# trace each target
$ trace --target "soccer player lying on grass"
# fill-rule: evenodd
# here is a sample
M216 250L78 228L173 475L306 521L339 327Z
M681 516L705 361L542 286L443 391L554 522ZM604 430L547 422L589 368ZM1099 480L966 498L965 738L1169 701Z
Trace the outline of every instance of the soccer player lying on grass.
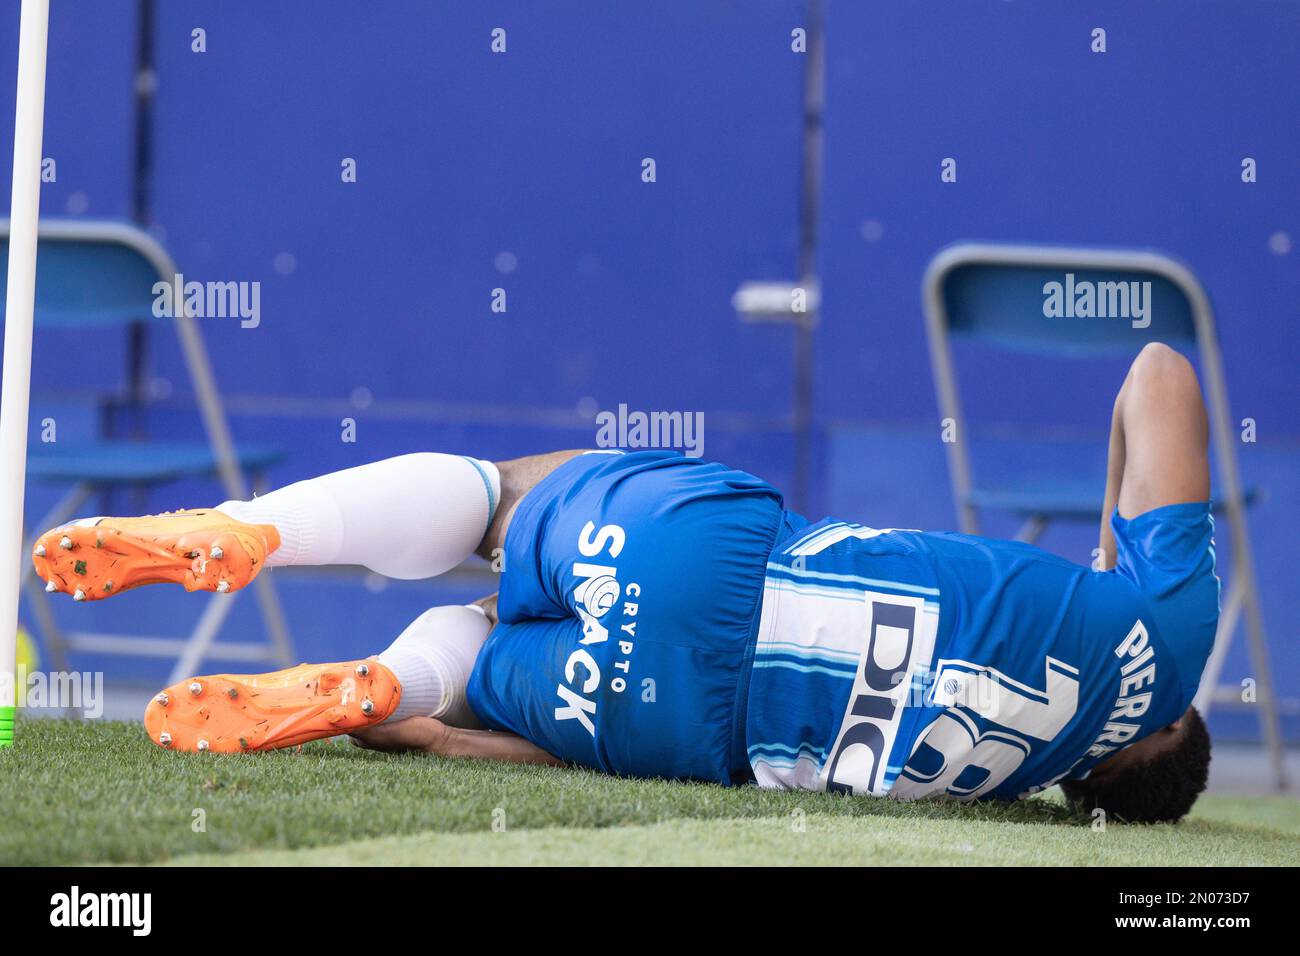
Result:
M1114 404L1101 542L1108 571L1095 571L1017 542L807 519L784 509L778 491L752 475L667 452L562 452L494 464L449 454L411 454L294 484L249 502L136 519L93 518L51 531L40 539L33 560L49 587L86 601L161 580L219 592L245 586L264 565L360 564L394 578L442 574L472 554L505 556L499 595L472 606L436 607L421 615L378 657L341 664L305 665L268 675L199 677L165 689L148 706L144 722L152 740L172 750L257 751L348 733L367 746L521 762L574 763L618 774L917 797L1018 799L1060 782L1072 800L1131 821L1174 821L1185 815L1206 783L1210 738L1191 702L1213 642L1218 614L1204 408L1195 376L1186 360L1165 346L1150 345L1135 360Z

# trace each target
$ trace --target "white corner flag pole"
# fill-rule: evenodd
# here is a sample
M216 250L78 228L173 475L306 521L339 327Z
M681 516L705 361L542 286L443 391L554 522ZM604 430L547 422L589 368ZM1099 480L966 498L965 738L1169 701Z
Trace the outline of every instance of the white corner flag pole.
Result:
M39 206L49 0L22 0L20 24L7 287L2 382L0 389L0 749L12 746L16 703L18 602L23 564L23 521Z

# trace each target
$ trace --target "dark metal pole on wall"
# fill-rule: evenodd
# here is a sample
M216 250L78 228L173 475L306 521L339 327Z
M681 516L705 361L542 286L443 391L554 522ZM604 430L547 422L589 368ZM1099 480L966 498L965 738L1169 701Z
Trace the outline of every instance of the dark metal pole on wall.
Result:
M138 9L136 55L134 78L134 117L131 198L131 218L143 228L148 228L152 220L151 195L153 132L153 111L157 80L154 63L155 0L139 0ZM148 396L148 332L145 322L137 321L128 326L127 377L129 393L126 397L128 428L134 437L143 437L142 407Z
M150 195L152 159L153 111L157 81L154 65L154 36L155 0L139 0L134 88L135 98L132 198L131 216L139 225L147 227L151 218Z
M157 84L154 62L155 0L139 0L137 7L136 59L133 80L134 104L130 204L130 218L144 229L151 224L151 195L154 98ZM126 378L125 395L108 400L102 411L102 427L105 437L115 437L123 433L133 438L145 438L144 406L149 390L148 361L148 328L144 321L136 320L127 327ZM135 505L143 504L141 491L137 488Z
M825 69L825 39L822 0L809 0L807 38L808 48L804 82L798 275L808 303L808 310L795 316L793 423L794 440L792 502L795 509L806 510L809 506L814 439L814 337L820 314L820 286L817 271L818 233L822 170Z

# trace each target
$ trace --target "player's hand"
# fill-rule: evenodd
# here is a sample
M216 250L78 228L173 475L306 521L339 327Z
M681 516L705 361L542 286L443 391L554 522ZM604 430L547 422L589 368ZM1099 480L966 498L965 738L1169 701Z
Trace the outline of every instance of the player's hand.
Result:
M399 721L382 723L351 734L354 743L365 748L386 751L417 751L438 755L447 755L452 729L441 721L430 717L411 717Z

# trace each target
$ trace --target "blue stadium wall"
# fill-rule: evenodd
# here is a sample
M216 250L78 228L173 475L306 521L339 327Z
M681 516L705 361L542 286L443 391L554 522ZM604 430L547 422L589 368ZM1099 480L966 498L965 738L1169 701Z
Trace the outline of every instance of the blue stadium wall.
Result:
M744 279L792 279L798 253L803 57L791 51L791 29L808 25L805 3L517 4L163 2L159 2L151 225L189 279L261 282L261 325L212 318L202 325L238 440L278 444L287 457L268 477L275 484L407 451L439 448L498 458L594 442L593 412L618 407L705 413L705 452L788 485L793 475L791 329L738 322L729 296ZM1283 693L1300 698L1299 592L1290 581L1300 514L1300 428L1296 384L1300 255L1300 94L1290 62L1300 38L1300 8L1293 4L1157 3L894 2L846 3L827 3L826 143L818 257L825 301L816 335L815 478L805 507L883 526L954 526L919 303L920 276L935 251L957 239L1022 240L1156 247L1184 259L1202 279L1217 307L1234 419L1255 418L1259 441L1238 448L1245 477L1265 492L1252 516L1274 664ZM45 155L57 160L57 180L44 186L42 214L124 218L131 211L135 3L55 4L51 24ZM1103 481L1105 425L1123 363L1066 365L961 353L977 468L1013 475L1071 469ZM471 570L439 582L389 583L355 573L277 572L301 658L344 657L379 648L422 608L491 590L490 573ZM121 382L125 343L42 333L36 349L33 418L56 417L61 442L91 434L96 420L83 396ZM89 608L59 606L61 622L144 634L185 628L196 608L184 595L152 589ZM199 424L175 339L160 325L149 338L155 403L142 426L157 438L195 438ZM107 510L174 508L221 498L215 483L183 483L100 503ZM1087 562L1096 528L1052 529L1043 544ZM119 679L157 680L166 663L80 658ZM0 17L0 80L13 91L18 9ZM240 601L231 629L243 639L261 636L252 601ZM1224 674L1234 681L1254 673L1239 641ZM34 522L59 492L33 486L27 511ZM1249 718L1220 713L1219 732L1252 737ZM1107 29L1107 53L1090 53L1090 31ZM940 182L939 162L957 159L957 183ZM489 52L494 27L507 29L507 53ZM1240 162L1257 159L1259 182L1241 182ZM657 182L641 182L643 158L656 160ZM343 159L356 160L357 182L341 181ZM206 31L206 53L191 52L193 29ZM507 312L490 309L495 288L506 289ZM10 156L10 124L2 123L0 155ZM355 442L342 441L344 418L355 420Z

